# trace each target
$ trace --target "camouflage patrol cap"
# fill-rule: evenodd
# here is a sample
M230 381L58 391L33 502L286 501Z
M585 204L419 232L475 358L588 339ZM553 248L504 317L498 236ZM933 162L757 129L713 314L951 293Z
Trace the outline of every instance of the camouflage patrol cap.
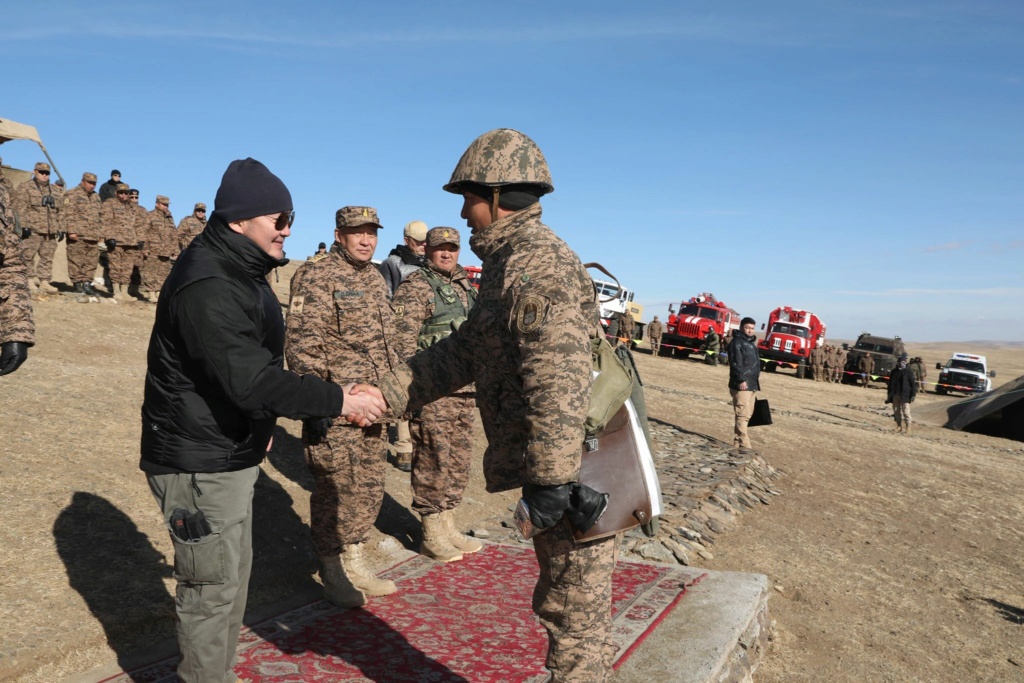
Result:
M541 190L540 195L552 192L554 188L547 163L540 149L532 139L517 130L503 128L490 131L480 136L472 142L462 156L453 172L449 182L442 187L447 192L462 194L464 184L475 184L490 187L498 187L511 184L522 185L533 185Z
M426 236L426 241L428 246L435 247L444 244L452 244L458 247L461 245L460 240L460 235L457 229L450 227L440 226L430 229Z
M206 210L207 207L205 203L196 203L194 206L194 210L200 210L198 209Z
M157 204L169 205L170 201L168 197L161 195L157 195L155 200Z
M133 196L139 196L139 190L137 189L129 189L129 194Z
M34 168L35 171L50 171L51 169L48 163L42 162L36 162Z
M97 182L97 178L96 174L89 172L84 172L82 176L82 180L93 183Z
M371 225L377 228L383 228L379 221L377 211L373 207L357 206L346 206L337 210L336 215L336 227L340 229L346 227L357 227L367 225Z
M122 183L118 183L115 188L117 192L129 192L129 185ZM137 194L137 190L133 191Z
M404 237L410 237L419 242L426 240L428 228L426 224L423 221L415 220L406 224L404 228Z

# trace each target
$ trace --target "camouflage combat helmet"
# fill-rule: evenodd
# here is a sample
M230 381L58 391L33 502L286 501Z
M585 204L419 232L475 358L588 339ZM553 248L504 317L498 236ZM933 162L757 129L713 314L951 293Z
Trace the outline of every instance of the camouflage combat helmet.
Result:
M457 194L462 193L462 183L473 183L493 188L507 185L526 184L537 186L546 195L554 190L548 166L541 151L534 141L524 134L512 129L503 128L493 130L480 136L470 144L455 168L448 184L444 185L443 190Z

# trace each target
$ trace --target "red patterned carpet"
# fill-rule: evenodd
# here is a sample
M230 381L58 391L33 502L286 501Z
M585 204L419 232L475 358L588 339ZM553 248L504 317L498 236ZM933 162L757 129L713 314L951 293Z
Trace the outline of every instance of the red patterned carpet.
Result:
M400 584L397 594L372 600L364 609L340 609L322 600L288 612L242 630L236 675L254 682L289 683L331 681L420 682L441 683L460 682L531 683L545 680L546 634L532 613L530 603L537 572L536 560L531 547L488 544L483 551L446 566L417 555L382 574ZM613 583L613 620L618 667L681 599L686 587L699 581L702 575L678 566L624 562L618 564ZM106 679L102 683L173 683L176 658Z

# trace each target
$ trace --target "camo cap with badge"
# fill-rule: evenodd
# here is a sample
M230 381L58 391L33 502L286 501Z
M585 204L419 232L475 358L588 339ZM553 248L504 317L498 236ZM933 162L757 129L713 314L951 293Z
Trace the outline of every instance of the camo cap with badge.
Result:
M358 227L366 225L371 225L379 229L384 227L380 224L376 208L361 206L346 206L337 210L336 215L336 228L354 227Z
M458 247L460 246L460 235L458 230L452 227L441 226L430 229L426 236L426 241L428 246L435 247L444 244L452 244Z

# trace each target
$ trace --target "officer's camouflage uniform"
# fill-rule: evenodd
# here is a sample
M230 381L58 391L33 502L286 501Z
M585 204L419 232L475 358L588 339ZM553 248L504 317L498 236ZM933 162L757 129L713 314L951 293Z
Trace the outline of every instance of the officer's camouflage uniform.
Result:
M412 473L413 509L422 515L438 514L458 507L469 478L472 450L473 422L473 398L470 392L462 392L441 398L423 407L419 415L410 421L413 449ZM429 265L405 279L396 290L393 305L398 315L396 345L400 358L407 358L445 337L465 320L477 293L461 266L456 266L451 275ZM447 322L434 319L436 312L440 318L446 312Z
M65 223L69 236L67 246L68 275L72 283L91 283L96 272L99 255L98 243L102 240L103 226L100 213L102 203L94 189L86 189L80 184L65 193L64 198ZM95 174L83 174L83 180L96 180ZM77 235L73 242L69 235Z
M836 363L834 371L834 381L837 383L841 383L843 379L848 352L840 347L836 347Z
M149 218L149 212L140 204L130 198L128 204L132 209L136 216L136 227L139 243L144 245L148 228ZM135 259L133 267L132 279L132 283L137 286L141 286L143 281L142 273L144 265L144 246L140 246L134 254Z
M138 244L142 238L142 228L136 208L130 201L121 199L122 195L118 195L115 199L101 204L101 215L104 227L104 240L113 240L117 243L112 249L108 244L108 256L111 283L127 286L131 280L132 270L136 265L140 255ZM127 190L127 185L120 184L118 190Z
M863 387L867 388L871 379L871 373L873 372L874 362L873 356L867 353L863 353L858 359L858 363L857 366L863 378Z
M472 235L471 250L483 261L479 300L458 331L407 361L396 382L381 385L392 406L401 400L406 389L411 410L476 381L477 401L488 442L483 462L488 491L499 492L528 484L559 484L578 480L592 365L588 332L597 316L592 283L576 254L542 222L539 203L502 218ZM541 573L533 597L533 608L550 635L546 664L558 681L605 682L614 651L610 636L611 578L617 555L618 536L587 543L574 543L569 522L563 518L556 526L533 537ZM500 151L492 157L502 161Z
M826 344L823 351L823 357L822 361L823 371L823 377L824 381L829 383L833 382L835 357L833 347Z
M619 334L620 338L628 345L631 343L635 330L635 320L629 311L625 311L622 317Z
M354 382L378 383L399 364L394 345L395 319L385 281L372 261L360 262L350 257L340 244L334 242L326 258L306 262L301 277L293 280L287 323L285 356L292 372L312 375L342 385ZM340 554L344 547L365 542L382 504L385 478L386 444L382 421L364 429L337 419L324 440L312 445L304 431L306 460L315 480L311 501L311 529L317 553L320 557ZM394 419L389 410L383 421Z
M30 345L34 344L35 334L30 295L28 285L28 272L23 259L21 241L14 231L14 214L6 186L0 184L0 344L11 342L20 342Z
M822 360L823 349L823 345L818 345L810 352L809 361L811 366L814 382L822 382L823 366Z
M199 234L204 230L207 222L205 218L201 218L194 213L182 219L177 228L177 232L179 251L184 251L195 238ZM206 205L202 203L197 203L194 209L206 209Z
M173 217L169 209L165 212L156 207L148 213L145 225L142 274L144 287L151 293L159 292L172 268L171 259L176 257L179 252L178 238ZM158 196L157 201L164 201L166 197Z
M649 324L647 329L649 342L650 342L652 350L652 354L656 356L660 354L661 339L664 333L664 324L658 318Z
M38 279L43 282L49 282L52 276L53 261L57 246L58 233L65 232L63 212L63 188L51 183L40 185L33 177L17 186L12 201L13 207L22 229L29 228L32 234L22 238L22 249L24 260L30 276ZM40 256L38 264L33 266L36 255ZM37 168L41 166L49 167L44 164L37 164ZM48 204L44 204L45 196Z

